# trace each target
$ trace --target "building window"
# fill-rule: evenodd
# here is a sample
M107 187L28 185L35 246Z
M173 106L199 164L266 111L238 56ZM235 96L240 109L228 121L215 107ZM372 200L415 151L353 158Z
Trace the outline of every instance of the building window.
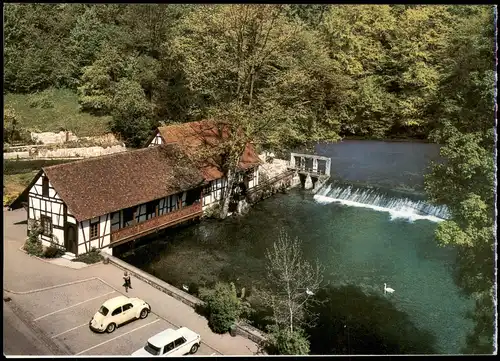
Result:
M52 234L52 221L51 217L43 215L41 216L41 220L42 234L46 236L51 236Z
M177 196L175 195L171 195L170 197L169 195L168 202L167 213L171 212L175 210L176 210L177 202Z
M120 212L113 212L111 216L111 230L112 232L120 229Z
M44 176L42 180L42 196L47 197L49 197L49 182L48 178Z
M138 205L136 213L135 222L138 223L145 221L147 218L147 204L144 204L139 206Z
M134 208L128 208L124 210L123 211L123 222L125 228L134 224Z
M90 225L90 240L97 239L99 236L99 221L98 221L94 223L91 222Z
M159 205L159 201L152 201L154 202L147 203L146 206L147 219L149 219L153 218L157 216L157 209Z

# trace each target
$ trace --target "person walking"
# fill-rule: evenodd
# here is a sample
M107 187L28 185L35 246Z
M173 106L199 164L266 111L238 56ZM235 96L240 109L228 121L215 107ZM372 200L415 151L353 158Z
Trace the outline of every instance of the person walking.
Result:
M126 270L123 277L124 281L124 284L125 290L128 294L128 288L132 289L131 283L131 279L130 276Z

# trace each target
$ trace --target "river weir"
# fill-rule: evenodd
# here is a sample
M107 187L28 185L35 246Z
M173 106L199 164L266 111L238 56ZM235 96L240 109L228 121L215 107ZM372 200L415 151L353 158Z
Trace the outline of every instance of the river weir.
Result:
M304 256L311 261L318 259L324 267L326 307L320 311L317 330L309 330L312 354L369 354L424 353L459 354L474 323L465 316L473 307L473 301L464 296L453 280L457 254L454 248L437 246L434 235L437 224L449 216L446 208L433 206L422 195L422 177L430 159L437 159L437 148L429 144L404 144L377 142L345 142L332 145L318 145L316 153L332 158L332 180L315 193L297 187L285 194L279 193L252 206L245 215L228 218L224 221L208 220L182 228L174 229L122 255L122 259L177 287L188 285L191 293L204 284L208 286L219 280L236 282L236 287L250 289L261 286L265 275L265 252L273 243L282 229L302 241ZM384 293L384 283L395 290L393 294ZM332 339L322 339L323 334L334 335Z
M391 219L402 218L412 221L422 219L424 219L435 222L440 222L449 218L450 215L446 206L437 206L430 204L420 197L414 195L394 192L386 189L378 188L366 188L348 184L336 183L331 183L319 190L314 198L317 202L323 204L335 202L349 206L369 208L377 211L381 211L390 213Z

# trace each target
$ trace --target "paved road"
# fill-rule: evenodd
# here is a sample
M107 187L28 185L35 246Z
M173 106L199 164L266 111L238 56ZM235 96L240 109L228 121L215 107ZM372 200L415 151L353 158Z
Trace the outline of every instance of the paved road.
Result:
M5 355L51 355L54 353L34 330L12 310L12 304L4 301L3 308L3 351Z
M149 337L169 326L177 327L185 326L200 334L204 343L197 354L204 355L222 354L227 355L253 355L258 353L258 346L253 342L240 336L232 337L228 334L222 335L215 334L209 329L207 320L198 314L190 307L144 282L137 279L132 279L133 289L127 294L123 293L122 282L123 271L111 264L98 264L80 269L72 269L49 263L27 255L18 249L23 245L26 235L26 212L22 210L8 212L4 211L4 276L3 285L4 289L12 299L12 303L18 305L29 322L33 325L33 329L39 328L47 339L59 346L59 353L89 355L128 355L142 346ZM153 312L147 319L135 321L118 329L112 334L93 335L86 324L104 300L121 294L144 299L152 306ZM15 332L8 329L4 336L12 340L16 338Z
M58 287L35 291L25 294L11 294L12 301L24 310L30 310L26 314L30 321L46 335L62 350L71 355L129 355L143 347L148 339L154 335L168 328L177 328L176 326L152 311L147 318L133 321L116 329L113 333L93 333L88 326L88 322L104 301L121 294L105 283L98 279L91 279L86 281L72 284L63 284ZM214 349L203 343L196 355L205 355L220 354Z

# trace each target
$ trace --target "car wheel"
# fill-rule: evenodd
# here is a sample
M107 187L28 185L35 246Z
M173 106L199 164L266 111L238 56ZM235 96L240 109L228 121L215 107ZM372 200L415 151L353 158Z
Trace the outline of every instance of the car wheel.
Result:
M195 344L191 347L190 354L193 354L197 352L199 347L199 345L197 344Z
M140 318L143 319L147 317L149 312L146 308L142 310L140 314Z
M116 327L115 323L111 323L107 326L106 330L108 333L112 333L116 328Z

